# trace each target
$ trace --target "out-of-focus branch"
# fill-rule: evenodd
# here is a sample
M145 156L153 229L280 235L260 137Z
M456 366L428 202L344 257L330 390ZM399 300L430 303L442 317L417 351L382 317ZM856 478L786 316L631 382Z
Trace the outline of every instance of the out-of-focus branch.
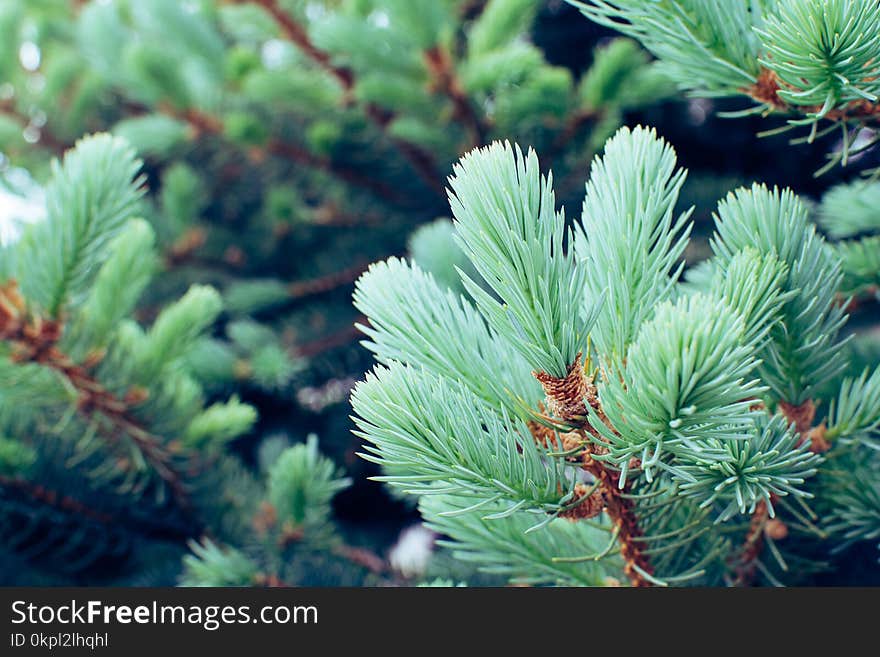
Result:
M279 6L278 0L231 0L236 3L252 2L262 7L277 23L284 37L293 43L310 59L337 79L349 97L356 83L355 75L350 69L333 64L330 54L319 49L311 40L305 27ZM410 164L422 180L431 190L445 198L445 192L442 185L437 182L439 169L431 153L417 145L399 138L391 137L390 140ZM373 104L368 104L365 109L366 116L387 135L387 126L396 116L392 113L384 110Z
M447 96L452 102L454 109L454 116L465 128L468 133L471 148L484 145L486 137L486 128L474 109L457 76L451 59L447 51L440 46L434 46L425 52L425 61L432 79L432 84L437 91Z
M38 364L56 371L65 378L77 393L77 412L87 420L98 420L97 426L110 445L118 447L123 436L127 436L145 462L149 464L171 491L179 507L187 512L192 509L184 481L173 462L174 455L160 437L154 435L132 415L132 409L145 400L145 391L134 387L122 398L117 397L90 374L88 365L75 362L57 346L62 333L61 322L27 316L24 301L19 294L15 282L6 284L0 292L0 339L9 343L13 347L12 359L17 362Z

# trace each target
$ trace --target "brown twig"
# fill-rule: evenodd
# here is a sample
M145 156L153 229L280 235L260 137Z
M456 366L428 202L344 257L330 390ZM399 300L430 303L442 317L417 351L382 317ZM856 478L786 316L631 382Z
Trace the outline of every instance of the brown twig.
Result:
M344 544L333 547L332 553L347 560L354 564L363 568L375 574L380 574L388 571L388 563L375 553L365 548Z
M644 574L653 575L653 568L643 546L643 533L639 525L633 500L629 497L630 482L621 487L619 473L608 467L604 461L593 458L604 451L601 445L594 444L586 434L599 435L586 421L587 403L595 410L604 421L608 420L601 411L596 389L591 378L586 376L579 353L574 362L568 368L565 376L560 378L551 376L545 372L533 372L545 391L547 408L556 416L579 428L574 431L580 435L584 450L581 456L581 467L598 482L602 503L617 532L621 555L624 561L624 571L633 586L646 587L653 585ZM597 499L586 495L581 505L572 508L571 513L590 514L596 509Z
M329 54L317 48L311 40L303 26L280 7L277 0L251 0L256 4L262 7L275 21L285 38L294 43L304 54L315 62L326 71L335 77L346 91L350 91L354 85L354 76L350 69L334 65ZM249 0L234 0L234 2L241 3Z
M361 336L360 331L353 325L339 331L312 341L297 345L294 349L295 354L300 357L310 358L335 348L347 345L354 341ZM361 317L358 321L364 321L365 317Z
M184 231L171 245L165 253L165 262L168 267L173 267L178 266L192 259L196 251L204 245L207 239L207 232L204 227L197 226Z
M33 126L31 118L20 112L15 106L14 100L9 99L0 101L0 113L12 119L18 123L24 131L31 127L37 130L37 142L49 150L58 157L62 157L63 155L72 145L59 138L53 133L49 129L46 125L40 126Z
M106 525L114 522L115 518L111 515L94 509L68 495L65 495L36 483L19 478L14 478L0 475L0 487L41 504Z
M432 84L435 90L446 95L452 102L454 110L454 118L461 122L469 134L470 147L482 146L485 142L486 136L486 129L473 107L459 80L448 52L442 47L438 45L427 50L424 54L426 64L432 79Z
M629 481L621 490L618 473L609 469L602 461L595 460L587 450L584 455L583 469L593 475L601 484L607 512L618 532L618 538L621 548L621 555L624 561L624 571L634 587L649 587L653 585L642 573L653 574L653 569L643 547L644 542L640 540L643 536L635 511L634 502L628 496L630 489Z
M353 282L367 269L368 264L360 263L351 267L319 277L296 282L288 284L288 291L291 299L301 299L305 297L326 293Z
M749 527L739 553L735 557L735 574L733 585L739 587L748 586L753 582L757 571L757 563L764 546L765 538L765 529L769 520L769 508L766 502L762 500L756 506L751 518Z
M383 223L383 218L377 214L348 214L342 211L332 202L326 202L314 208L311 221L309 223L314 226L342 227L374 226ZM285 226L290 228L290 223Z

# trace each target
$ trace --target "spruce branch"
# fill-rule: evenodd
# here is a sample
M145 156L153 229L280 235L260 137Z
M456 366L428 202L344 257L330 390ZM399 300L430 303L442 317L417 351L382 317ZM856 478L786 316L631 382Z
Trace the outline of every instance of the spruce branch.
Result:
M863 440L871 444L880 431L880 367L871 372L868 368L864 370L860 376L853 378L847 378L842 382L837 399L832 400L831 407L828 414L828 424L827 435L828 439Z
M281 29L283 36L294 44L310 59L337 79L339 83L346 92L350 92L354 85L354 76L350 69L334 65L329 54L317 48L311 40L306 29L286 11L282 9L277 0L231 0L236 3L253 3L263 8L275 21Z
M573 522L565 518L554 519L539 532L528 532L534 521L530 513L520 512L509 515L497 515L501 508L499 504L485 505L483 513L467 512L473 504L471 499L445 495L423 496L419 502L419 508L429 528L452 539L438 541L439 545L451 548L457 559L479 564L481 570L508 576L512 581L525 584L559 584L589 586L605 586L615 581L606 572L607 564L618 565L617 555L608 550L608 527L588 520ZM596 554L607 553L603 560L580 558L584 551Z
M168 486L182 510L191 512L191 504L185 483L185 477L177 470L174 451L159 437L154 435L133 416L132 410L145 400L143 388L132 387L124 397L119 397L106 389L89 371L89 363L76 363L57 345L64 329L60 321L28 315L25 304L14 281L6 284L0 292L0 338L13 346L12 360L19 363L35 363L51 369L61 375L77 393L76 411L87 420L97 420L99 430L113 449L119 449L125 439L129 440L145 462L151 466L162 481ZM124 459L117 462L124 470L135 465Z
M64 153L71 147L71 144L54 134L48 126L41 125L38 132L37 143L46 148L57 157L63 157ZM0 102L0 115L6 116L10 118L20 125L23 132L33 126L32 119L18 110L13 99L2 99Z
M789 105L794 106L811 118L859 118L880 117L877 106L879 87L880 64L875 60L880 28L880 4L874 0L858 4L847 0L782 0L773 12L768 12L762 24L755 31L762 39L765 52L760 61L774 72L778 80L778 96ZM829 116L832 111L838 116Z
M780 86L779 78L773 70L767 69L762 69L755 83L742 89L745 94L776 112L791 115L805 115L828 120L834 122L847 123L851 121L857 122L865 127L871 127L880 123L880 104L862 99L849 101L845 106L834 109L827 109L822 105L791 105L780 96L780 90L786 91L786 86Z
M532 366L554 377L564 377L577 354L583 351L588 332L601 305L600 296L584 300L582 295L588 273L576 260L573 249L563 247L566 230L564 214L556 211L552 179L541 175L537 156L533 150L524 155L518 146L497 142L487 147L472 151L454 166L449 198L459 242L481 276L497 295L493 296L470 278L464 279L467 290L475 298L477 306L493 329L509 341Z
M316 155L300 145L271 136L264 144L251 146L247 152L250 159L258 163L264 161L268 155L273 155L293 163L324 171L331 175L351 184L371 191L381 198L396 202L400 200L398 192L388 185L371 177L352 167L342 165L325 156ZM160 102L157 108L164 115L184 122L191 129L191 138L208 137L221 137L224 133L224 125L221 119L203 110L193 108L179 109L167 102ZM150 114L150 109L139 103L126 101L125 105L130 115L139 116Z
M452 102L454 109L453 117L464 126L469 136L470 147L477 147L485 144L487 131L480 116L476 113L456 74L450 55L442 46L437 45L425 51L424 56L434 89L446 95Z
M604 299L590 336L599 354L610 363L622 360L642 324L658 303L669 297L683 264L677 264L688 240L690 210L676 217L674 209L687 172L677 167L675 150L652 130L638 127L632 130L622 127L606 144L604 155L595 158L590 169L580 223L574 230L574 249L587 271L582 294L587 298Z
M478 508L487 503L500 502L510 512L521 510L553 516L563 511L572 499L574 483L569 481L561 463L536 444L524 423L474 397L463 384L391 361L387 368L377 367L352 392L352 404L356 414L357 435L369 441L361 457L386 467L386 473L376 479L418 495L448 493L474 498Z
M65 306L78 303L106 255L104 248L133 216L139 200L143 193L144 177L138 174L142 165L126 142L106 134L97 134L79 140L75 149L67 151L62 162L55 160L52 164L52 178L46 190L46 220L32 226L23 236L19 244L21 265L27 274L21 278L22 289L27 298L54 319L58 319Z
M716 215L716 233L710 241L718 265L724 271L728 270L735 255L745 249L754 249L765 257L774 257L787 268L779 289L787 298L779 308L779 320L770 329L768 343L759 353L763 362L757 366L761 377L777 398L797 407L810 399L814 390L840 372L844 364L841 351L844 342L837 337L847 319L846 310L836 303L836 294L842 282L841 263L834 252L809 221L808 207L789 189L781 190L755 184L750 189L741 188L731 193L719 203Z
M23 478L0 475L0 488L4 492L0 493L0 497L7 498L13 496L19 496L27 498L37 504L51 507L73 515L81 516L89 520L105 525L113 523L119 520L111 514L95 509L71 496L46 487L41 484L29 481Z
M875 0L856 2L848 0L781 0L769 3L723 2L695 2L691 0L672 0L646 3L635 0L567 0L594 21L635 38L659 59L666 71L683 88L705 97L745 95L761 105L736 115L773 112L791 117L782 131L805 125L811 129L805 141L812 143L819 134L819 121L828 121L840 130L843 143L841 151L831 154L821 173L839 162L846 166L849 156L857 152L851 133L863 127L876 127L880 121L880 91L878 57L880 42L880 4Z
M352 69L333 64L330 54L318 48L312 41L305 27L279 6L277 0L231 0L238 3L253 2L265 9L281 28L283 36L299 47L306 56L337 79L348 97L353 93L356 81ZM442 195L443 187L437 185L437 173L439 169L431 153L415 144L397 137L390 137L391 141L410 164L430 190ZM387 133L387 127L395 117L393 113L383 110L370 102L365 109L365 114L383 133Z
M356 284L353 303L370 321L356 324L369 340L363 343L382 364L394 361L423 368L439 376L461 381L471 392L492 405L507 409L512 415L517 413L516 399L532 400L539 390L529 372L529 366L519 354L511 353L506 342L489 327L474 305L462 296L442 287L433 275L423 271L417 266L392 257L386 261L372 265Z
M788 529L773 517L776 499L812 497L807 480L818 472L827 431L824 423L813 427L815 408L808 393L837 373L840 342L835 339L844 317L832 300L840 267L806 218L806 208L794 195L758 186L732 194L719 208L718 230L701 292L686 291L675 283L681 270L674 267L687 240L686 214L674 220L673 210L685 173L675 168L674 152L650 130L620 130L594 164L582 222L568 251L563 248L563 220L554 207L551 182L539 176L536 157L497 143L464 157L449 182L457 238L482 281L460 274L476 306L452 293L444 295L431 278L394 260L374 266L358 283L354 302L370 321L368 345L389 369L378 368L352 394L359 434L370 442L363 457L384 467L382 480L421 496L451 495L463 501L422 502L431 523L450 535L461 553L509 574L521 569L502 566L494 541L526 512L546 515L533 529L547 530L558 518L589 526L609 522L610 544L592 555L559 557L559 562L579 563L615 555L633 586L727 577L743 582L753 577L765 537L781 537ZM524 368L542 386L544 400L529 392L515 396L514 412L527 422L513 421L498 383L517 382ZM744 546L731 556L729 533L718 525L748 513L754 516ZM522 538L510 563L531 554L536 579L561 576ZM760 399L768 389L778 393L777 408L789 417L770 416ZM506 346L522 364L505 371L505 358L494 358L495 345ZM574 301L575 293L605 301L598 312ZM552 471L529 471L535 450ZM513 443L525 462L514 465L506 459ZM586 325L583 337L567 324L576 317ZM846 415L867 415L842 400ZM486 459L501 452L505 470ZM833 362L816 358L815 349L823 350ZM528 493L513 482L518 481L530 480ZM573 466L585 471L581 478L571 476ZM474 434L484 447L474 452ZM769 370L759 357L768 352ZM799 374L809 367L814 380Z
M849 238L880 231L880 182L860 181L836 185L823 194L817 213L817 220L832 238Z

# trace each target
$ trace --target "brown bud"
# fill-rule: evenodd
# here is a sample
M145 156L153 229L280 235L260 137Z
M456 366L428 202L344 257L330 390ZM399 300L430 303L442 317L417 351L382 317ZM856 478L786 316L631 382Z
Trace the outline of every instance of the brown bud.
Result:
M575 505L564 511L559 516L572 520L586 519L596 517L602 512L605 507L605 501L604 497L599 489L594 490L588 494L589 488L583 484L577 484L575 488L575 497L578 501Z
M827 427L824 421L818 426L813 428L806 434L806 438L810 441L810 451L818 454L825 453L831 449L831 443L826 439Z
M277 512L274 506L267 501L262 501L252 521L252 525L255 531L261 536L265 536L268 532L277 522Z
M786 538L789 532L788 527L780 520L775 518L773 519L769 519L766 523L764 529L766 536L774 540L782 540Z
M589 388L591 384L585 375L581 360L580 352L574 362L568 367L566 375L562 378L554 377L544 372L533 372L533 376L540 382L545 392L547 408L552 415L570 421L580 420L587 415L585 400L590 392Z
M815 418L816 408L812 400L808 400L796 406L784 401L780 401L778 405L780 411L790 423L794 423L796 431L802 435L809 431Z
M124 397L124 401L128 406L133 406L141 404L147 400L149 396L149 391L145 388L141 386L133 385L126 393Z

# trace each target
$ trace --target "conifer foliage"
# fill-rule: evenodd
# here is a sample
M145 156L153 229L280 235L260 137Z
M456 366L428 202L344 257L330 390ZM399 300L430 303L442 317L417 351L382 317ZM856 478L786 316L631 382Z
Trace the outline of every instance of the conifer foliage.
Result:
M844 166L877 145L880 123L880 81L877 56L880 51L880 4L874 0L763 0L758 2L673 0L657 2L636 2L612 0L569 0L589 18L637 39L659 59L659 65L681 88L701 97L749 97L752 107L730 116L757 113L787 117L784 125L765 134L806 128L807 132L791 143L811 143L827 135L833 138L827 164L816 173L822 173L839 163ZM880 215L872 202L880 193L877 177L879 169L864 172L870 179L841 185L827 192L822 200L818 220L833 238L851 238L836 245L845 277L842 293L860 296L876 294L880 259Z
M366 459L384 466L382 480L415 496L428 523L447 536L457 554L516 581L594 585L620 579L635 585L784 583L797 581L800 564L855 540L876 538L876 451L872 447L880 416L876 370L842 382L826 415L817 413L816 391L839 379L846 364L840 331L847 317L836 295L844 282L840 258L809 220L809 207L792 192L758 185L733 191L717 205L712 252L699 281L680 282L680 258L690 231L688 212L675 216L677 197L686 172L676 166L675 150L652 130L621 128L591 165L581 216L570 231L553 198L552 175L541 175L536 153L500 142L467 154L455 167L448 186L457 239L480 278L461 273L470 299L445 291L416 265L394 260L376 264L358 281L354 302L369 320L367 345L381 362L354 391L352 400ZM831 483L853 461L860 462L858 484Z
M880 284L880 172L865 164L878 139L879 0L651 0L192 0L4 0L0 10L0 199L18 193L23 177L38 218L0 230L0 584L409 585L418 577L394 569L385 547L417 513L439 538L430 573L449 581L635 586L791 584L833 578L848 555L869 553L880 538L880 354L871 335ZM672 145L632 116L673 95L676 85L693 96L740 98L738 117L760 114L829 156L821 172L839 177L816 202L789 189L748 182L718 200L710 228L688 206L694 191ZM541 30L564 8L589 38L572 54ZM356 506L359 524L341 516Z
M147 328L131 315L156 269L155 235L149 224L136 216L144 184L140 162L123 139L100 133L80 140L61 162L56 161L46 191L47 219L29 227L19 241L3 252L4 278L0 299L2 459L0 463L4 579L32 585L34 577L54 577L56 581L89 581L120 569L116 566L142 560L161 570L160 581L174 577L174 560L175 548L190 536L194 554L184 560L184 584L267 585L292 584L321 571L331 582L354 581L347 565L355 562L355 573L381 572L384 562L343 544L330 519L330 500L349 483L329 460L319 454L316 439L290 448L276 440L264 447L265 484L260 484L226 448L229 442L252 428L257 411L234 396L211 404L186 359L223 308L219 293L208 285L193 285L181 298L163 309ZM149 570L137 574L150 583Z
M671 88L632 40L618 39L596 48L592 65L579 80L569 69L553 64L531 36L543 7L530 0L342 0L94 0L82 2L11 0L0 5L0 190L23 168L46 190L30 199L47 218L11 231L18 236L0 252L3 376L0 395L0 522L8 564L1 576L15 580L175 582L187 541L195 541L182 576L187 583L361 583L387 576L384 560L345 542L328 506L344 480L305 436L318 429L322 447L337 461L349 452L352 440L342 402L366 364L352 325L359 318L349 302L349 288L371 260L405 251L411 230L446 213L441 177L461 153L501 136L534 141L554 152L559 170L576 171L629 110L663 97ZM443 221L413 237L413 252L453 275L461 257Z
M636 38L659 59L667 73L683 88L703 97L746 96L758 104L744 112L777 113L790 116L789 127L808 126L807 142L836 130L843 143L829 158L829 166L846 162L850 156L876 143L876 135L867 137L867 143L855 142L862 128L877 127L880 116L880 68L876 55L880 46L880 4L875 0L770 0L705 2L701 0L665 0L646 2L635 0L568 0L589 18Z

